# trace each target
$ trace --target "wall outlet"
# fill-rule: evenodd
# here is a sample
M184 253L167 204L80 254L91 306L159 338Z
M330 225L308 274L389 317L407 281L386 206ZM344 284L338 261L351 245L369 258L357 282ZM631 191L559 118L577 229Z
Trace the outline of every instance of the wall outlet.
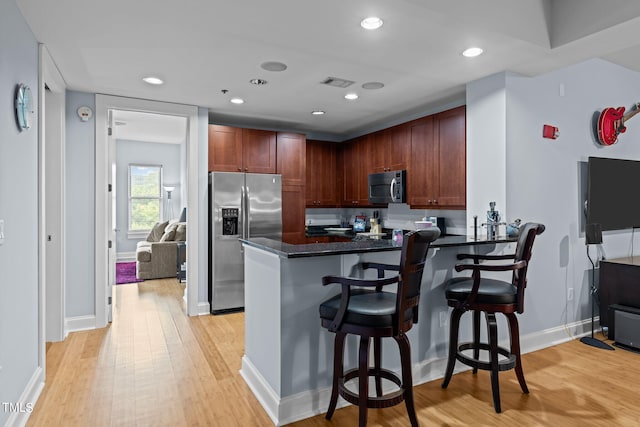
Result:
M572 288L568 288L567 291L567 301L572 301L574 298L574 289Z
M443 327L447 325L448 317L448 311L443 311L439 312L439 321L440 327Z

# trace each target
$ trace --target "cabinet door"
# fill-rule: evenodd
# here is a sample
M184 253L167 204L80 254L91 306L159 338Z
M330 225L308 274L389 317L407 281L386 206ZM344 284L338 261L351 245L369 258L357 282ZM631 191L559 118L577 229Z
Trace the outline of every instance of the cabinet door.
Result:
M307 140L306 143L306 165L305 182L305 202L307 207L317 207L318 203L318 189L319 179L317 179L317 171L315 164L320 156L321 148L319 141Z
M426 207L433 206L437 200L438 176L438 148L435 136L433 119L432 115L427 117L411 122L410 130L411 146L411 155L410 166L407 173L407 199L409 204L413 207Z
M305 189L306 137L300 134L278 133L276 138L277 164L276 172L282 175L282 203L283 241L288 243L297 244L305 243Z
M439 169L438 206L463 209L466 205L466 128L465 107L463 106L437 114L435 118L438 128L439 151L438 156Z
M233 127L216 125L209 125L208 130L208 171L235 172L242 171L242 129Z
M366 135L359 138L356 143L354 152L356 157L353 164L348 166L354 168L356 171L356 175L354 179L356 183L355 193L356 197L355 201L355 205L360 206L369 206L368 195L368 174L373 173L372 156L374 139L370 135Z
M390 133L388 129L387 129L373 133L370 136L369 146L370 158L370 169L367 173L375 173L384 172L389 170L389 141Z
M355 142L351 141L341 144L342 174L342 205L346 207L352 207L356 198L356 193L357 191L355 179L356 173L356 166L354 162L355 155L354 154L354 148Z
M336 193L336 177L337 165L336 158L337 144L331 142L307 140L306 155L306 180L305 184L306 202L307 207L331 207L335 206L337 202Z
M277 156L277 164L276 173L282 174L282 181L283 185L297 185L304 186L306 176L306 139L305 135L289 133L277 133L277 141L276 146ZM304 203L304 196L302 200Z
M411 151L411 128L407 125L400 125L391 128L386 131L387 135L386 141L387 151L387 157L386 166L389 171L403 170L407 169Z
M304 186L290 185L282 185L282 241L291 244L302 244L306 242L305 231L305 212L304 195L305 191Z
M273 174L276 173L276 132L251 129L243 129L243 151L242 155L244 172Z

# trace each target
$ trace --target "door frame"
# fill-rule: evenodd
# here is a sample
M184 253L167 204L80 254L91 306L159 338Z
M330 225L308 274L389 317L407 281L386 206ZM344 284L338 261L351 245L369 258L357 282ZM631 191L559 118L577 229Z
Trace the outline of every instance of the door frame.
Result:
M193 106L97 94L96 100L95 196L95 292L96 328L107 326L108 320L108 303L106 294L108 285L108 256L109 224L107 211L109 194L107 190L109 171L108 110L127 110L186 117L188 121L186 141L187 163L187 254L188 263L187 274L187 282L185 292L187 315L192 316L198 315L198 252L200 234L198 228L198 214L200 210L198 194L199 185L198 178L199 149L198 144L198 108Z
M44 44L39 44L38 121L38 149L39 189L38 193L39 227L38 237L39 245L39 259L38 310L39 314L38 331L38 365L43 374L43 383L46 369L46 341L61 341L67 336L65 320L65 256L64 245L65 225L64 206L65 202L64 177L64 154L62 154L58 183L61 187L59 193L60 199L55 202L57 211L47 204L47 188L52 184L47 181L47 151L55 149L64 151L65 144L66 108L66 83ZM47 268L47 254L49 250L59 250L60 264L53 272ZM59 131L58 140L54 141L52 135L47 129L46 122L56 121L55 125ZM49 221L56 222L56 235L49 243L47 239ZM45 102L49 105L56 115L55 117L47 117ZM45 84L54 95L46 101ZM49 276L56 274L55 280Z

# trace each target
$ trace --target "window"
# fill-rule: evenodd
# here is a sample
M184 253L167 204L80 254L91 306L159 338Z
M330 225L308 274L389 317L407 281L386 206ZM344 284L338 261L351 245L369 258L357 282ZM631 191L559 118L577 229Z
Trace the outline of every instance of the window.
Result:
M154 165L143 165L129 164L129 231L131 232L151 230L156 223L160 221L161 216L162 198L161 188L162 174L162 166Z

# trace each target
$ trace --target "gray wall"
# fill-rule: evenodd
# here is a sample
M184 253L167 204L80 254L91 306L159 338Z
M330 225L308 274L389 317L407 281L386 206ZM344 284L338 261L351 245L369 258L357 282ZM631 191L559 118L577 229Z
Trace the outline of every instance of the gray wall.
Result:
M38 110L38 44L13 1L0 1L0 219L5 220L5 241L0 247L0 385L0 402L19 403L19 399L38 368L38 164L38 135L36 114L31 129L21 132L17 128L14 111L14 95L17 84L24 83L30 86L34 99L34 111ZM5 424L11 413L0 408L0 426Z
M66 144L65 173L66 195L65 207L66 217L65 235L66 243L65 253L67 282L65 290L66 318L95 315L95 265L94 261L95 233L95 123L94 118L82 123L77 114L77 109L85 104L95 111L95 95L72 91L66 91Z
M540 221L548 228L536 241L528 278L526 309L521 324L521 333L539 332L590 319L590 299L589 290L591 267L585 249L583 203L586 191L583 163L591 156L640 160L640 124L629 121L627 133L621 135L617 144L607 147L596 144L592 130L592 116L604 108L624 106L628 109L636 102L640 81L640 74L602 60L594 59L533 78L504 73L471 83L467 86L468 143L477 152L491 153L493 160L469 158L468 193L478 200L486 201L477 210L485 210L490 201L504 193L506 202L500 207L509 222L518 216L525 221ZM631 247L640 248L640 238L627 231L604 232L602 254L593 246L591 256L613 258L631 255ZM483 169L495 163L504 173L505 179L490 186ZM560 135L556 140L542 138L543 123L559 127ZM635 183L622 183L611 191L619 191L623 188L635 195ZM574 289L574 300L568 301L567 295L569 287ZM502 101L506 115L498 114ZM467 212L470 216L482 212ZM500 102L486 102L498 98Z
M128 227L128 164L146 164L163 166L163 185L174 185L175 189L172 193L172 204L173 218L178 218L184 205L181 199L181 193L184 186L181 182L181 163L183 162L181 145L175 144L147 142L123 140L117 140L116 147L116 196L117 212L116 225L117 229L116 238L116 249L117 253L135 252L136 244L141 238L129 239L127 235ZM166 209L166 193L163 189L163 199L162 204ZM163 219L168 218L165 210Z

